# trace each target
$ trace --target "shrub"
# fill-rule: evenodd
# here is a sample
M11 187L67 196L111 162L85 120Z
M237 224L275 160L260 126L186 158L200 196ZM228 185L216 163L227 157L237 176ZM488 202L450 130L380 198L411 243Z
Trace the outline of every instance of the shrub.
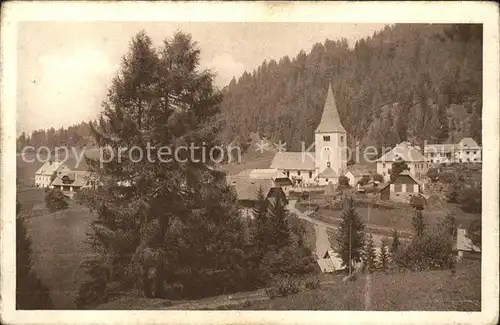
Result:
M278 276L274 278L272 282L275 284L272 287L266 288L265 292L268 297L272 298L279 297L283 297L292 294L294 294L300 291L300 281L295 277L287 275L281 275L283 276Z
M56 188L49 190L46 192L45 201L46 207L50 210L48 211L53 212L61 210L68 208L67 198L66 197L62 192L62 191Z
M304 284L305 288L310 289L318 289L321 287L321 283L319 279L320 278L308 278L305 282Z
M373 180L379 182L383 182L383 176L379 174L375 174L374 176L373 174Z
M345 176L340 176L338 180L338 189L346 189L350 187L349 183L349 179Z

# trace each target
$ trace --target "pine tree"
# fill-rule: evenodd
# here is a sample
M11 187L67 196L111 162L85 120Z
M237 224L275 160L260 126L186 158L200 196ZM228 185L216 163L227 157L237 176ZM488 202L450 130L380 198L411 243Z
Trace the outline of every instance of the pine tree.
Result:
M400 244L399 235L397 229L393 229L392 239L392 243L390 253L394 256L399 250Z
M376 268L376 253L374 245L373 240L372 234L370 232L366 241L364 251L364 261L366 270L370 273L372 273Z
M389 259L387 249L387 245L386 247L385 243L383 239L381 242L380 248L380 252L378 258L378 265L380 269L384 272L386 272L388 267Z
M23 217L19 216L20 208L20 203L17 201L16 208L17 212L16 221L16 309L30 310L37 309L51 309L52 305L48 288L45 286L34 272L32 268L32 254L31 241L27 233Z
M262 187L259 187L256 198L257 200L257 204L253 210L253 214L255 219L254 223L254 234L253 238L256 244L257 251L262 255L267 249L270 232L270 222L268 216L268 202L265 197Z
M414 211L414 215L412 220L413 230L414 228L414 233L416 237L419 237L423 235L425 226L423 217L422 210L418 209L415 209Z
M342 265L347 267L352 266L353 263L361 261L362 251L364 247L364 224L361 218L356 212L352 198L345 198L343 204L343 211L341 215L341 222L335 236L336 245L333 245L337 254L342 258Z
M213 75L208 71L199 69L200 51L189 35L178 32L158 49L153 48L151 40L143 31L132 39L128 54L124 56L119 74L114 78L103 106L104 110L97 125L90 128L100 148L113 148L107 157L110 162L88 161L100 176L104 184L90 203L97 212L98 218L93 224L89 239L95 251L95 258L85 265L90 279L79 289L78 306L99 303L120 292L140 287L145 297L164 298L166 282L173 286L172 280L184 287L183 294L189 296L219 292L221 285L230 288L244 282L240 279L243 260L244 230L238 211L236 197L227 185L224 175L213 168L212 156L220 126L217 117L221 96L213 87ZM214 281L213 277L225 277L224 281ZM168 156L162 148L169 148L172 155ZM189 150L176 150L183 146L195 149ZM119 149L125 149L119 158Z
M289 245L291 241L290 234L290 228L288 222L288 212L285 206L281 200L279 196L276 199L275 203L270 205L269 210L270 225L269 230L269 246L276 250L278 250Z

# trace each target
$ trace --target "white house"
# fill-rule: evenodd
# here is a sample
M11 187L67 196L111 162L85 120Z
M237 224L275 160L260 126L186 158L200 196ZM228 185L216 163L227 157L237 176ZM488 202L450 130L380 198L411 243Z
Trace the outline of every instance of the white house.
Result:
M466 137L456 144L426 144L424 148L424 154L428 162L435 164L446 163L480 163L482 160L482 149L471 137Z
M390 171L394 163L400 161L405 161L409 169L409 173L414 177L418 179L424 177L429 167L426 159L418 149L417 147L413 146L408 142L402 142L376 160L377 168L376 167L377 173L383 176L386 183L390 178Z
M291 179L295 186L322 185L326 185L330 182L337 184L339 176L345 175L347 167L347 135L345 130L341 123L333 94L332 88L330 83L328 90L327 96L321 120L315 131L315 136L314 151L304 152L277 152L271 163L271 168L281 171Z
M246 169L237 174L229 176L230 179L235 179L242 178L262 180L270 180L273 187L281 187L282 189L287 195L293 184L291 180L282 172L276 169Z
M49 187L52 181L52 177L55 172L69 171L69 168L61 162L53 161L47 161L36 171L35 176L35 186L38 187L45 188Z
M53 181L50 186L50 188L59 188L64 193L69 196L72 196L74 192L76 192L82 188L95 188L100 185L96 176L96 175L89 171L73 171L69 170L59 171L57 173L57 177Z
M375 170L371 170L366 166L352 165L347 168L347 172L345 175L349 180L349 185L352 186L356 186L361 179L365 178L369 178L369 180L372 180L373 175L375 174Z

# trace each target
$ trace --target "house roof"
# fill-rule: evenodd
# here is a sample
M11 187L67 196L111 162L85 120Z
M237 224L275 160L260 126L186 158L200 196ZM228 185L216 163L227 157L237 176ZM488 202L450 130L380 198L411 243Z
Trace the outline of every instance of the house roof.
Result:
M403 160L406 162L415 162L426 161L425 157L413 146L406 142L402 142L396 146L377 160L377 162L387 162L385 161L393 162L399 160Z
M333 178L338 177L337 173L331 168L329 167L328 166L325 170L318 175L321 178Z
M422 185L421 182L420 182L413 177L406 169L405 171L403 171L399 174L398 175L395 179L384 184L383 183L381 187L380 185L380 191L381 191L388 186L390 186L390 184L393 184L399 177L403 176L407 176L411 178L416 184L421 185Z
M266 195L266 198L272 186L272 185L270 180L262 179L256 179L236 177L228 177L228 185L232 186L235 190L238 200L249 200L251 201L256 200L259 189L261 186L265 197Z
M458 146L462 147L473 148L479 148L479 147L475 140L469 137L465 137L467 138L463 138L458 144Z
M357 176L372 175L376 173L377 172L373 169L365 165L352 165L347 168L347 169L353 176Z
M270 179L274 180L282 178L288 178L284 173L276 169L246 169L231 177L246 177L254 179Z
M458 250L465 251L476 252L480 252L481 250L480 248L474 245L470 239L466 236L467 232L467 230L462 228L458 228L457 231L456 249Z
M315 162L314 157L312 153L302 152L277 152L272 160L270 168L272 169L289 170L315 170Z
M445 153L452 152L455 150L456 146L455 144L426 144L424 148L424 153L432 153L430 152L439 153Z
M87 181L92 177L92 172L88 171L70 171L66 172L63 172L57 175L57 176L51 184L55 186L61 186L65 185L68 186L68 185L77 187L81 187L85 185L86 185ZM63 180L66 176L72 182L68 183L64 183Z
M330 83L320 123L316 129L316 133L336 132L341 133L347 133L341 123L336 104L332 89L331 83Z
M46 162L39 168L35 174L38 175L51 175L56 171L63 166L64 166L62 162L59 162L49 161L47 162Z
M334 272L332 271L343 269L342 264L342 260L338 256L333 250L327 250L321 259L317 259L317 262L322 272Z

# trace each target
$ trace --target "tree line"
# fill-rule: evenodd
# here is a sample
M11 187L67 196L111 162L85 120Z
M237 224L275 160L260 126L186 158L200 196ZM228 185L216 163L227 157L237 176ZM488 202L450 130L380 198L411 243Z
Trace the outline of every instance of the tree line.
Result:
M16 144L18 153L24 148L28 146L32 146L36 148L45 147L52 149L56 147L75 147L79 148L88 147L92 147L95 143L92 137L90 125L91 122L82 122L79 124L73 125L66 128L62 127L56 130L54 127L47 129L42 129L36 130L30 133L24 132L18 137Z
M482 85L482 27L478 25L396 24L359 41L351 48L345 39L315 44L309 53L302 51L293 58L286 56L276 60L265 61L252 72L244 72L238 79L234 78L224 90L222 110L226 126L224 137L229 140L247 141L251 132L258 132L276 141L281 140L287 143L288 150L300 150L301 141L312 144L315 128L319 122L325 101L328 82L332 82L335 97L340 116L348 134L351 145L357 140L363 145L393 145L406 140L418 142L425 140L436 143L457 142L464 136L470 136L481 143Z

